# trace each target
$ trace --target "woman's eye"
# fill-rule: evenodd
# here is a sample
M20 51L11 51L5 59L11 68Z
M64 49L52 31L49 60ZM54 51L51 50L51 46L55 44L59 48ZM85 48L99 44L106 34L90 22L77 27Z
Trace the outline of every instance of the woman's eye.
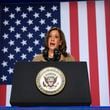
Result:
M55 36L55 38L60 38L57 36Z

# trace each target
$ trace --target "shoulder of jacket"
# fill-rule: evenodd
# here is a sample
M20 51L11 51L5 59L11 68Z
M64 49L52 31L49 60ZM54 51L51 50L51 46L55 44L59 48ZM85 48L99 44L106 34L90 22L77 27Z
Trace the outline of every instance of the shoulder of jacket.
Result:
M75 61L75 59L72 55L68 54L66 58L66 61Z
M33 59L32 61L43 61L44 59L42 54L37 54Z

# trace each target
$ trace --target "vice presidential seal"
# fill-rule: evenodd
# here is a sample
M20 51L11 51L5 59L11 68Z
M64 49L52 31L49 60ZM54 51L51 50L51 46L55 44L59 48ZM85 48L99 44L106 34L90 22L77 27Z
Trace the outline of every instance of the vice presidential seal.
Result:
M38 73L38 74L36 78L36 84L38 89L43 93L47 95L54 95L58 93L63 90L63 89L65 85L65 81L66 83L65 77L62 71L59 69L55 67L47 67L43 69Z

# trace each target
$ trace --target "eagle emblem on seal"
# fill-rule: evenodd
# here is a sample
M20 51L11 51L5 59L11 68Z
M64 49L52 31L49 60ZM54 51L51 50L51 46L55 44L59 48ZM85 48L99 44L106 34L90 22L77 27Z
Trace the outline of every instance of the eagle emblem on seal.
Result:
M52 76L47 76L49 77L44 76L45 81L44 79L43 84L46 88L47 86L51 87L55 86L55 84L57 80L57 75L56 77Z

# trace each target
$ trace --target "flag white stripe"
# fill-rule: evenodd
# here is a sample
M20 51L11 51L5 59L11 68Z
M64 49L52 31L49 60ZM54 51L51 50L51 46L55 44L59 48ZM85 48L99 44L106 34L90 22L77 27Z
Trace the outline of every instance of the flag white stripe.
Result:
M109 105L109 92L108 79L108 75L107 60L107 51L106 42L106 38L105 23L105 16L104 5L104 1L98 1L94 2L96 3L96 20L97 24L96 22L97 30L97 36L98 52L98 56L99 72L99 81L100 97L100 105L104 106L107 105L105 106Z
M78 21L79 27L78 25L79 29L79 50L80 58L79 56L81 62L82 61L87 61L88 70L88 74L90 73L89 70L89 56L88 52L89 54L88 45L88 32L87 17L87 2L85 1L81 2L78 2ZM89 74L89 79L90 79L90 75Z
M6 90L6 106L11 106L10 103L10 98L12 85L7 85Z
M71 53L71 49L70 40L70 18L69 7L69 3L67 2L61 2L60 4L61 10L60 8L61 17L60 15L61 19L61 22L60 20L61 24L61 28L65 35L65 37L67 45L67 52Z

